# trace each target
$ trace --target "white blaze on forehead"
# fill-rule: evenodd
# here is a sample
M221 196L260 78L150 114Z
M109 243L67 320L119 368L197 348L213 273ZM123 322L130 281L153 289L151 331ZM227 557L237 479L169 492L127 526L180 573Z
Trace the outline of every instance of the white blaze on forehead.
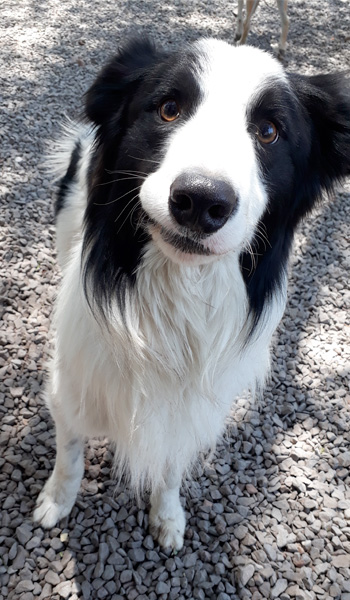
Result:
M232 102L232 109L240 106L245 108L259 91L272 79L279 79L282 83L287 81L286 75L280 63L270 55L262 50L247 46L232 46L226 42L214 39L203 39L194 44L195 49L200 53L200 65L197 74L201 84L202 92L206 98L213 97L217 101L217 96L225 93L226 97L222 97L222 101Z
M246 109L253 105L255 100L272 80L287 81L284 71L279 62L263 51L250 47L234 47L225 42L213 39L206 39L194 43L193 47L198 58L196 75L201 91L200 101L191 118L178 129L171 138L164 166L169 166L174 176L184 170L198 170L240 185L241 193L248 182L246 175L242 177L241 163L254 165L255 159L253 145L247 130Z
M287 82L283 69L277 61L265 52L249 47L234 47L222 41L208 39L197 42L192 46L198 59L195 74L202 92L198 104L190 117L179 122L167 141L164 157L156 171L148 177L142 186L140 196L143 208L160 226L175 231L177 226L169 211L168 202L171 185L179 175L185 172L196 172L227 182L237 195L238 203L234 214L219 231L206 240L205 245L212 253L221 254L233 249L242 248L244 243L251 240L256 224L267 206L267 194L256 154L256 147L247 126L247 110L272 81Z

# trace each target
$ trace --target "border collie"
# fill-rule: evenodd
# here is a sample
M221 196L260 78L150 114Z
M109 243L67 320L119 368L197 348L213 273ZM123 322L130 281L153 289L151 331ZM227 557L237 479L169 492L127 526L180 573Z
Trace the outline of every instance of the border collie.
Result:
M84 469L83 447L86 436L108 436L115 443L115 466L119 475L128 472L134 490L151 490L150 530L162 546L181 549L186 521L178 492L184 475L189 472L199 453L214 447L237 396L248 388L253 392L263 388L269 369L269 346L286 304L288 259L296 226L324 191L330 191L333 183L350 173L350 96L344 75L307 77L286 74L278 61L262 51L249 47L234 47L222 41L204 38L173 53L157 49L149 40L130 41L103 70L86 95L85 121L72 127L56 159L60 180L56 205L58 258L64 275L55 312L56 346L49 389L49 408L56 424L57 454L55 467L39 498L33 518L49 529L72 510Z

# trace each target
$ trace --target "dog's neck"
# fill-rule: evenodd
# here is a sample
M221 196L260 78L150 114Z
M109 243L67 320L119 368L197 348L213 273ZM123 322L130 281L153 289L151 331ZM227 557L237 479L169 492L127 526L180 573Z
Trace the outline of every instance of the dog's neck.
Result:
M243 344L237 343L242 334L248 311L245 288L238 262L229 257L223 257L214 263L194 267L177 265L167 258L152 244L147 250L137 273L135 288L131 292L130 314L127 318L132 338L144 355L148 356L151 362L156 357L161 367L174 372L179 377L183 377L190 367L192 371L205 372L213 376L219 362L225 357L225 363L231 359L233 354ZM142 332L142 341L140 347L140 332ZM226 366L222 363L220 369Z

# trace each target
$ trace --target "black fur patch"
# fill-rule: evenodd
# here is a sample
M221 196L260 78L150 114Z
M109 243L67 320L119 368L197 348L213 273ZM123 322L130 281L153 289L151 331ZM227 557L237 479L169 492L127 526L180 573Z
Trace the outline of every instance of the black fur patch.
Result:
M73 151L71 157L68 169L66 173L59 183L59 187L57 192L55 206L54 205L55 213L56 218L58 214L64 207L67 194L70 190L71 184L75 181L78 167L78 164L81 157L81 146L80 141L77 141Z
M291 75L288 85L273 80L249 110L247 120L252 135L256 141L256 150L269 195L268 207L257 228L252 246L254 257L248 252L241 254L241 269L247 287L254 328L263 314L265 304L279 287L286 269L291 246L297 225L321 196L323 191L330 192L335 182L350 173L350 94L347 80L343 75L308 77ZM261 145L256 138L256 129L262 120L273 121L279 132L279 138L275 144Z
M172 55L157 51L148 40L133 43L110 62L87 94L87 114L98 125L96 149L91 162L89 199L86 213L84 246L85 262L85 288L91 305L95 303L102 312L108 310L111 300L116 298L123 310L127 288L133 285L137 268L149 238L144 223L145 216L140 206L139 191L144 179L157 168L163 158L167 139L172 132L193 113L201 97L194 73L195 59L190 51ZM159 105L167 98L174 98L181 107L181 118L172 123L163 122L158 113Z

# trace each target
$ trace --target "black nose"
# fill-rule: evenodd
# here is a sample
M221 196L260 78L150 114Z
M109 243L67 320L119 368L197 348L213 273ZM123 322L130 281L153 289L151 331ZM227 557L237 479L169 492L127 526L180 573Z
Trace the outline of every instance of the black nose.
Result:
M226 222L237 206L237 197L232 187L224 181L208 177L200 174L184 173L177 177L172 184L170 189L169 206L170 212L178 224L196 232L207 234L213 233L220 229Z

